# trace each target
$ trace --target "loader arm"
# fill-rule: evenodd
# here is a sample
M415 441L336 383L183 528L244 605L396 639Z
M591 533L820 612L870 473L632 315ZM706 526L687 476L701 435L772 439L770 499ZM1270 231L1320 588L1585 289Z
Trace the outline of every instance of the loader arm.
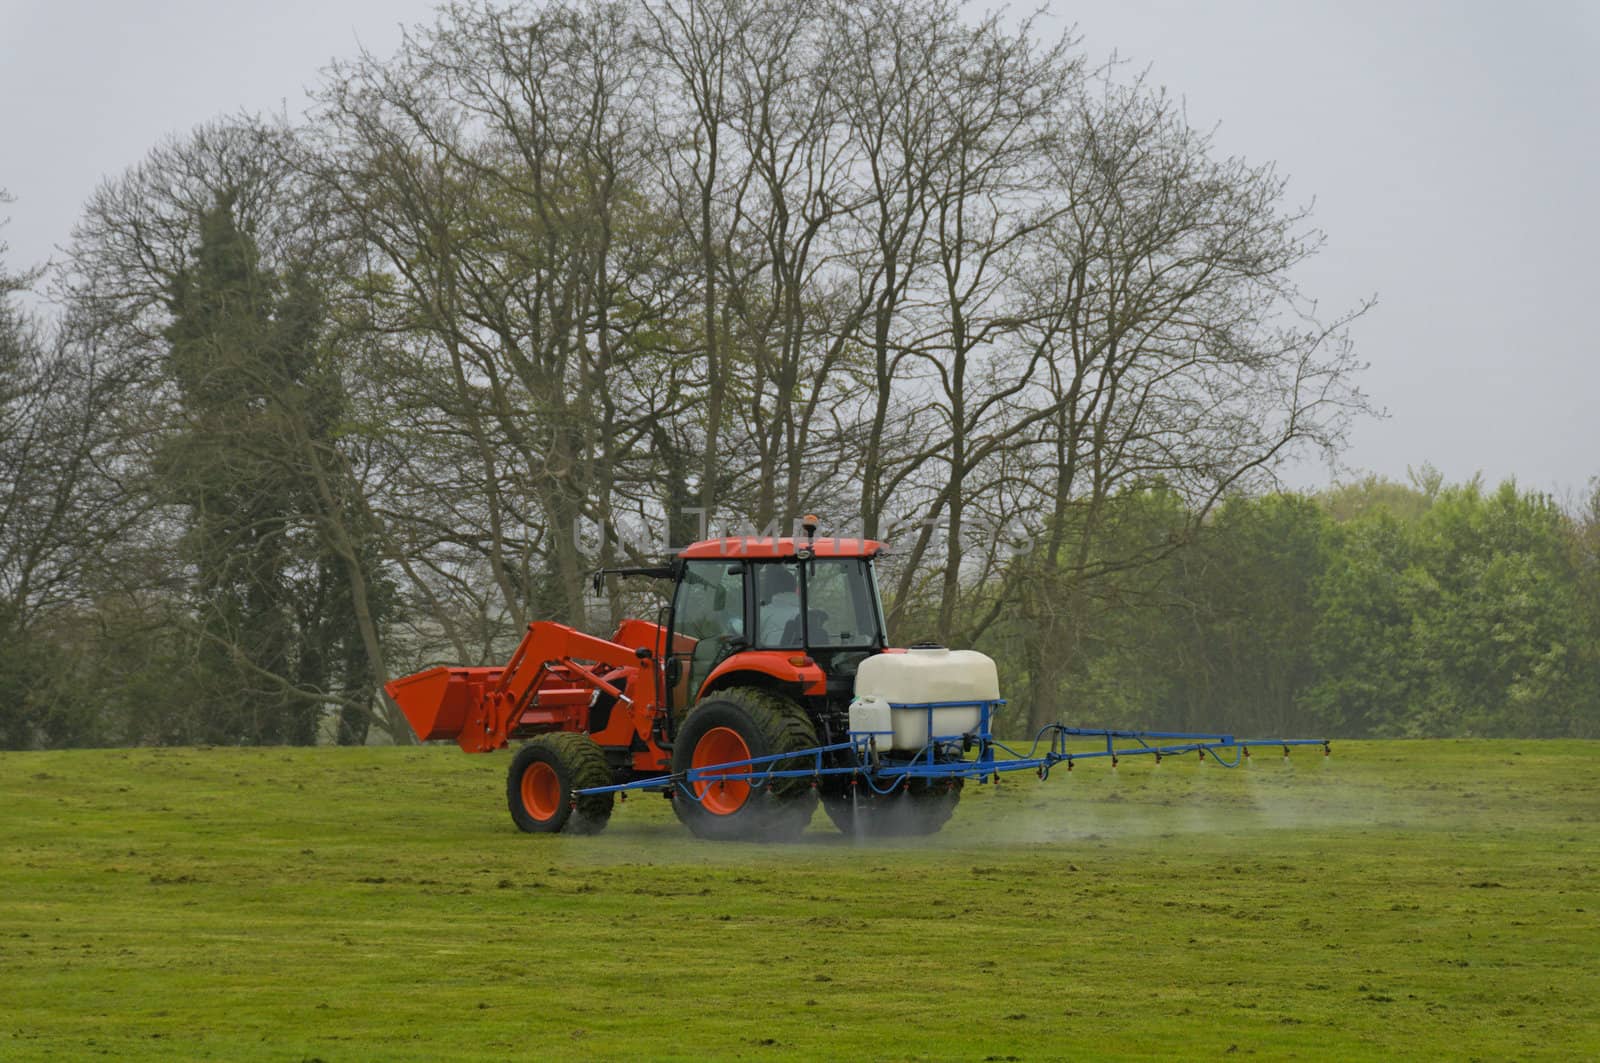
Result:
M589 700L596 690L635 708L653 711L660 703L658 667L651 653L585 634L560 623L542 621L531 623L508 663L501 669L439 667L391 682L386 688L423 739L454 738L466 752L484 752L504 747L514 735L544 731L586 730ZM592 664L625 672L627 690L597 673ZM649 711L635 713L646 726Z

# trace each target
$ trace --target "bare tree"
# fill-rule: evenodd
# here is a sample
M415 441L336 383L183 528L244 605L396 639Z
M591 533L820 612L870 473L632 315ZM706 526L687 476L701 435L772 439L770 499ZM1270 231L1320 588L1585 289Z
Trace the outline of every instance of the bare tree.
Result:
M698 342L691 350L703 359L699 454L699 511L708 517L717 512L725 474L722 435L730 394L730 364L735 354L725 349L726 310L718 288L746 228L743 213L746 190L755 175L749 159L732 152L728 130L734 105L730 83L736 73L740 43L756 31L758 6L745 0L687 0L681 3L642 4L645 27L639 38L654 59L665 91L652 107L653 143L662 149L655 157L658 177L667 192L667 202L685 232L692 233L699 269L697 281L701 312Z
M649 148L643 127L651 82L636 60L635 28L621 5L550 6L524 19L489 9L457 9L448 22L410 36L400 55L386 62L369 56L339 71L324 95L326 129L316 172L368 256L371 325L396 339L383 377L408 393L394 409L411 420L402 435L409 453L395 455L406 488L405 507L425 529L410 553L411 571L440 593L444 566L427 559L431 545L478 556L493 579L498 601L477 608L484 617L503 616L512 631L533 612L580 622L584 615L585 528L593 531L601 561L613 549L614 510L647 480L635 455L688 407L675 353L687 293L660 261L678 250L639 183ZM459 517L433 521L433 515L451 507Z
M1356 366L1346 328L1365 306L1328 324L1318 323L1292 283L1295 268L1317 249L1321 237L1305 228L1305 213L1282 206L1286 186L1270 167L1214 158L1208 137L1190 128L1175 102L1137 81L1121 84L1108 69L1064 117L1064 134L1050 158L1067 207L1040 235L1030 265L1028 341L1049 360L1039 403L1050 414L1029 426L1039 505L1023 512L1031 548L1009 570L1030 630L1030 702L1034 723L1049 717L1081 626L1091 621L1096 583L1157 560L1179 546L1224 494L1266 483L1288 450L1303 443L1334 447L1349 416L1365 407L1350 381ZM1189 527L1132 552L1107 555L1100 532L1117 501L1148 485L1174 490L1186 501Z
M44 275L42 268L14 274L5 269L6 245L0 241L0 648L0 684L6 688L4 709L0 709L0 743L27 747L42 738L55 741L104 741L87 718L82 724L55 718L49 708L63 679L50 668L32 669L30 645L46 639L63 644L54 632L75 624L92 602L91 574L102 570L106 551L126 534L139 516L137 506L127 506L118 477L119 442L110 414L124 385L74 318L50 320L25 309L15 297L34 289ZM0 190L0 204L11 202Z

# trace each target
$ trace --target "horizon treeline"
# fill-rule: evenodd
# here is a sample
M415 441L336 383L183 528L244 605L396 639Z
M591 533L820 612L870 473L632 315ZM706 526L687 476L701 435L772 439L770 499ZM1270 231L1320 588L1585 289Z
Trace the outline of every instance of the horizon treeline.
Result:
M1231 496L1212 512L1188 545L1159 563L1092 589L1067 618L1073 643L1062 648L1070 674L1051 692L1063 717L1087 725L1223 731L1245 737L1600 737L1600 480L1581 503L1564 507L1549 496L1506 481L1491 491L1475 480L1451 486L1426 465L1406 485L1374 477L1313 492ZM1125 500L1117 536L1154 539L1188 526L1181 498L1156 488ZM1003 667L1018 662L1002 632L994 645ZM1008 691L1026 686L1026 672L1011 673Z
M0 263L0 744L410 742L381 682L435 662L501 663L529 619L559 619L600 633L661 603L631 581L590 595L585 574L723 529L785 527L806 511L896 546L884 569L891 635L987 649L1005 668L1014 731L1058 717L1326 729L1338 734L1593 733L1593 514L1565 514L1536 496L1433 485L1388 525L1319 500L1270 495L1283 462L1313 449L1336 453L1352 420L1370 413L1349 328L1367 305L1326 318L1294 280L1322 239L1272 166L1220 155L1172 98L1116 65L1091 66L1078 45L939 1L582 0L505 6L453 4L389 56L358 55L330 66L303 121L228 118L161 144L95 193L49 272Z

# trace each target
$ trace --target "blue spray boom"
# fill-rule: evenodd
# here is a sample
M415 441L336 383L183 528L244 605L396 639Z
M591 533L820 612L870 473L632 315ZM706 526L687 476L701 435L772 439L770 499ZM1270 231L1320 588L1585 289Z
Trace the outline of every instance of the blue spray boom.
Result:
M1157 761L1193 753L1230 769L1251 757L1251 747L1280 749L1286 759L1294 747L1317 746L1327 755L1331 754L1328 738L1267 738L1243 740L1228 734L1088 728L1053 723L1039 729L1026 753L993 738L990 723L1004 700L977 702L935 702L891 705L898 712L926 712L926 734L931 736L921 749L910 755L879 749L886 732L851 732L849 740L796 751L697 766L675 773L576 791L578 796L651 791L701 802L718 788L736 782L763 789L783 780L811 779L814 786L830 776L849 776L852 789L863 788L870 794L889 795L915 781L968 780L999 782L1002 773L1033 771L1042 781L1061 763L1070 772L1078 761L1109 759L1113 768L1125 757L1152 756ZM934 722L942 709L978 709L978 728L958 734L935 734ZM1090 748L1073 748L1073 743L1094 742Z

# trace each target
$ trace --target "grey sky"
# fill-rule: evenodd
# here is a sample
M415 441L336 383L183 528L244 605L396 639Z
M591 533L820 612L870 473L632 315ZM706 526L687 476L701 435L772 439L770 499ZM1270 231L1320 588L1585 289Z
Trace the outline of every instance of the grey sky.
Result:
M1356 425L1345 465L1402 479L1408 467L1431 461L1454 481L1481 470L1490 481L1514 474L1525 486L1573 491L1600 472L1600 359L1585 310L1594 300L1600 205L1600 3L1189 3L1129 0L1070 7L1057 1L1046 20L1053 33L1075 21L1090 56L1117 53L1186 100L1192 122L1217 129L1222 150L1281 165L1297 201L1316 200L1315 222L1329 235L1327 249L1301 278L1330 314L1377 292L1381 303L1354 332L1368 369L1362 386L1391 417ZM269 5L173 0L162 3L83 0L0 0L0 184L19 198L3 231L12 267L39 262L65 241L81 204L99 181L135 162L161 137L238 109L298 112L319 67L364 45L385 54L398 42L397 24L431 20L432 3L421 0L285 0ZM1329 473L1310 463L1292 474L1296 486L1320 486Z

